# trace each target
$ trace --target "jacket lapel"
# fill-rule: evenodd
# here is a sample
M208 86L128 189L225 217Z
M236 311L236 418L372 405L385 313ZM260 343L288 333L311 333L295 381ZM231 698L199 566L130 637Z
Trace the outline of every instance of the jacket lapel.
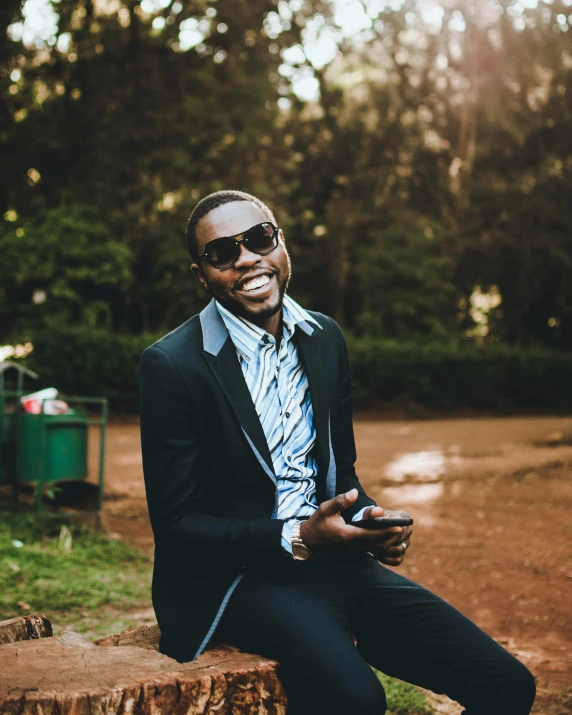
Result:
M219 383L235 414L249 444L262 468L276 486L276 480L271 457L264 433L241 369L234 345L216 307L213 299L200 315L203 338L203 354L208 366Z
M297 326L296 332L298 343L307 374L310 390L314 415L314 423L316 431L316 444L319 473L324 479L330 470L331 456L329 426L329 393L324 362L321 345L316 338L314 330L311 334L307 327L309 323L302 323Z

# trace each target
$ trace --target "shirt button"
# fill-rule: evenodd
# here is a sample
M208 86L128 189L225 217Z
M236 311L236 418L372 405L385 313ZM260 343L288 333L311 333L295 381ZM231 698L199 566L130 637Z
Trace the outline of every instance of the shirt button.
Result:
M268 334L264 334L262 341L264 344L268 344L269 342L269 338Z
M286 418L289 418L290 416L290 412L286 412L285 414Z

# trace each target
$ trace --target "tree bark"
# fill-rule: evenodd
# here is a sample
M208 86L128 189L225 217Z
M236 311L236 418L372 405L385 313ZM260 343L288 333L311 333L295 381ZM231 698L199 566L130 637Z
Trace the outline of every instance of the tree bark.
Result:
M61 636L0 645L0 715L216 715L286 715L286 697L276 673L277 663L227 647L210 650L191 663L180 663L151 649L152 638L147 638L147 646L99 647L77 634L67 633Z
M50 637L52 636L52 628L49 619L43 615L31 615L11 619L0 622L0 645L4 645L21 641Z

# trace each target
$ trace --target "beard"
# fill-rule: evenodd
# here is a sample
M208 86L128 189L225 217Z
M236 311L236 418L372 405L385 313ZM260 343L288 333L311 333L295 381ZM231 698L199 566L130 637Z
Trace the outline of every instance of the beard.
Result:
M257 324L265 321L273 316L282 309L284 295L286 294L290 281L292 268L290 256L284 247L286 256L287 266L287 271L281 281L279 281L279 273L273 273L277 280L278 290L278 295L276 299L271 302L261 304L259 307L253 306L247 306L238 300L232 298L226 294L218 294L218 291L213 291L211 286L209 286L209 291L218 302L230 312L250 322Z

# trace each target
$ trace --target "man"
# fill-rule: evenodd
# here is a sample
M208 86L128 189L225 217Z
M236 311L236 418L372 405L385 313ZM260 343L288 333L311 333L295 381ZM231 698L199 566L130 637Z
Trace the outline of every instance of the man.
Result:
M197 657L213 638L280 661L280 676L289 699L289 715L382 715L386 708L384 692L371 667L460 701L470 715L526 715L534 699L534 681L527 669L450 605L385 566L399 566L409 546L412 527L371 530L352 525L358 519L388 515L364 493L356 475L349 364L344 339L335 321L321 314L304 310L286 295L291 268L283 234L269 208L251 195L225 190L206 197L195 207L186 231L193 273L213 299L206 309L143 352L140 375L142 449L148 503L156 546L152 597L161 632L161 651L183 662Z

